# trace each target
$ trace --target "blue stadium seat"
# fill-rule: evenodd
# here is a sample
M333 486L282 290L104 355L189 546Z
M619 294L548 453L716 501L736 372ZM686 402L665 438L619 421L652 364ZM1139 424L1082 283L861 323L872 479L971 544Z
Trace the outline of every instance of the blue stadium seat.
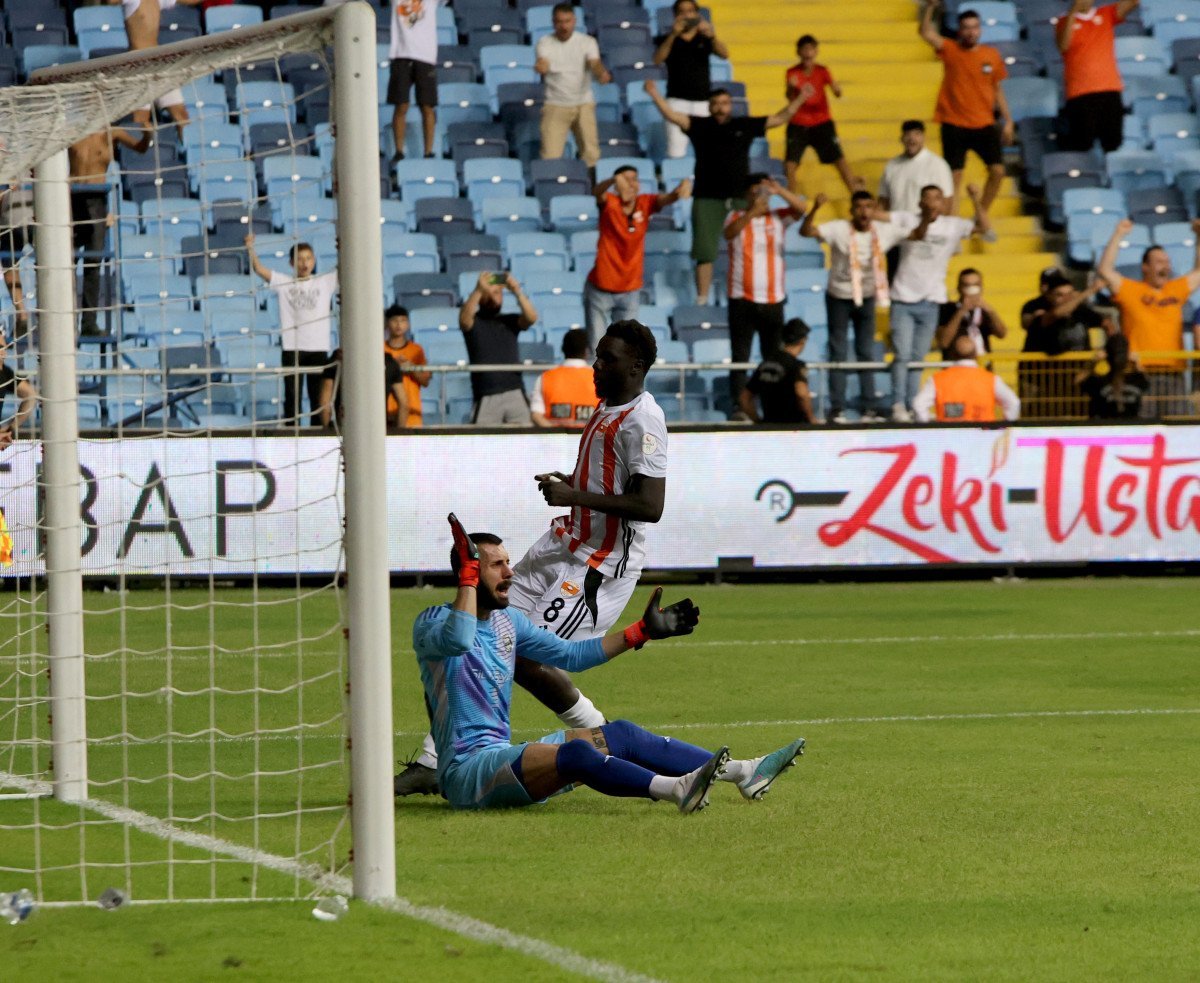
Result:
M558 299L544 302L538 306L539 322L551 344L560 344L562 335L568 330L577 329L586 329L583 307L578 301L570 298L566 300Z
M465 365L468 361L466 346L460 329L455 331L436 334L428 333L417 339L425 350L428 365ZM454 323L457 329L457 310Z
M543 271L531 273L522 284L536 307L537 303L559 299L581 298L586 274L578 271L570 272Z
M597 250L598 236L598 231L592 229L576 230L568 234L568 240L573 261L573 266L576 271L589 272L594 265Z
M186 276L161 272L157 276L140 274L129 284L128 299L136 304L140 301L149 301L154 302L172 300L188 301L189 305L193 297L191 282Z
M424 233L430 233L436 236L471 232L475 231L474 212L471 202L464 199L449 197L431 197L417 200L414 207L414 215L417 231Z
M1122 237L1116 265L1121 266L1140 263L1143 251L1153 243L1149 228L1143 225L1136 225ZM1092 246L1095 255L1099 257L1112 235L1112 228L1105 231L1102 226L1093 230Z
M236 4L217 7L211 7L205 11L205 31L209 34L232 30L262 22L263 18L262 8L256 6Z
M622 105L620 88L615 83L593 84L593 92L595 100L595 111L598 124L618 123L622 121L624 113L624 109Z
M425 307L410 312L410 323L415 340L425 346L431 336L441 333L449 333L455 336L459 335L459 311L457 307L448 306L444 307Z
M332 180L322 161L317 157L275 154L263 159L263 175L267 197L273 201L279 196L309 193L324 195L332 192Z
M177 6L161 11L158 43L162 45L199 36L203 33L201 23L200 11L192 7Z
M1125 151L1119 150L1107 155L1105 161L1110 185L1126 193L1139 189L1159 187L1168 183L1169 178L1165 168L1159 158L1153 153L1142 151Z
M1135 76L1152 76L1157 77L1166 75L1169 69L1169 60L1165 51L1158 41L1151 37L1117 37L1114 43L1119 69L1123 78Z
M409 233L394 240L385 240L383 259L385 274L390 277L403 274L439 273L441 264L437 238L431 234Z
M681 305L676 307L671 319L675 337L689 345L702 338L715 337L728 337L728 322L726 308L710 305Z
M1057 83L1051 79L1035 77L1015 77L1004 82L1004 90L1014 121L1035 117L1045 117L1052 118L1057 115L1060 103Z
M393 171L402 199L425 197L456 197L460 190L454 162L449 160L403 159L395 163Z
M525 196L525 183L523 170L519 161L509 158L484 157L468 160L463 163L463 176L468 198L477 203L488 197L502 197Z
M1095 213L1087 212L1078 212L1066 216L1068 244L1068 258L1073 264L1081 266L1091 266L1096 260L1096 241L1106 243L1117 223L1124 216L1108 212Z
M594 197L587 195L563 195L552 198L549 203L550 226L555 231L567 233L595 228L598 215L598 207Z
M1186 82L1182 78L1175 76L1165 76L1160 78L1135 76L1126 83L1123 93L1124 103L1138 116L1144 118L1161 113L1189 112L1191 101Z
M278 81L261 81L238 82L235 92L235 104L240 114L243 126L270 122L295 123L296 117L295 90L290 83ZM211 8L215 10L231 8Z
M309 240L321 233L332 234L337 214L336 200L320 198L303 199L294 197L278 202L271 202L271 212L275 226L287 233L295 234Z
M1069 188L1063 195L1062 208L1068 218L1072 215L1086 213L1096 215L1107 213L1119 218L1126 217L1128 213L1124 193L1115 189L1096 187Z
M453 306L458 304L457 278L442 274L409 273L395 275L392 279L392 284L395 302L411 310L434 306Z
M504 245L507 256L514 269L519 262L533 260L554 262L556 266L543 266L542 270L555 268L565 270L570 268L571 257L565 237L559 233L535 232L513 232L507 236Z
M535 45L539 38L553 32L552 13L552 5L546 4L540 4L526 10L524 14L524 29L530 35L531 44ZM586 11L576 6L576 20L575 31L579 33L589 33Z
M1188 221L1189 215L1182 192L1178 188L1169 186L1131 191L1128 196L1129 216L1137 223L1152 227L1166 223L1182 223Z
M498 271L504 269L504 257L500 239L491 234L469 233L459 233L440 237L440 251L445 263L447 275L456 277L458 273L467 270L481 271L488 270Z
M442 123L448 126L457 122L490 122L492 118L490 107L490 93L485 85L478 83L454 83L438 86L438 116Z
M82 53L78 47L64 44L32 44L26 46L20 51L24 74L28 76L38 69L56 65L71 63L82 60Z
M172 241L177 242L185 236L200 235L207 225L202 204L197 200L185 198L151 198L142 202L140 208L143 231L148 235L157 235L161 231L169 236Z

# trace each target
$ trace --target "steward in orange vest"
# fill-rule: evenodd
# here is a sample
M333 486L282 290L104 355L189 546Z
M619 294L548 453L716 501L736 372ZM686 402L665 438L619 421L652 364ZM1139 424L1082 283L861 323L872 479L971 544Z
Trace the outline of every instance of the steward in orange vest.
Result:
M1011 388L992 372L979 366L975 360L974 341L967 335L960 335L953 340L952 347L956 359L952 365L934 373L914 399L913 408L918 420L925 422L933 420L940 422L995 422L999 407L1005 420L1016 420L1019 415L1020 401Z
M531 416L535 425L542 427L565 427L582 428L590 418L599 401L595 391L592 368L587 359L590 352L587 331L573 328L563 338L562 348L564 363L545 372L539 377L530 401Z

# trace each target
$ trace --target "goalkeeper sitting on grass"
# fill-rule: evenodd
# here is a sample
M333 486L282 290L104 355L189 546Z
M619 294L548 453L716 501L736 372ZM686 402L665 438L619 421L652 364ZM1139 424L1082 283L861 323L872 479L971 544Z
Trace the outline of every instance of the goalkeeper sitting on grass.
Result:
M661 588L656 590L642 620L620 632L587 641L569 642L533 626L523 614L509 609L508 590L513 576L507 552L498 537L481 532L468 536L453 514L449 516L454 542L450 562L460 582L454 603L428 608L415 620L414 642L438 752L438 780L444 795L456 809L528 805L580 783L608 795L673 801L685 815L703 808L714 781L733 781L746 799L758 799L803 750L802 738L761 759L731 760L725 746L716 753L652 733L622 719L589 729L560 730L533 743L511 744L510 701L516 655L572 671L583 671L651 640L692 633L700 615L688 598L660 610Z

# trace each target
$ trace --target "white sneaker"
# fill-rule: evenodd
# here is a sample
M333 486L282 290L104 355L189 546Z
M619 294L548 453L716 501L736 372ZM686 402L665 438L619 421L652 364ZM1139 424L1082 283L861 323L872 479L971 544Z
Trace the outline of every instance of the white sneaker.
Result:
M708 805L708 791L724 770L729 758L729 747L722 747L700 768L686 775L682 776L677 780L678 798L678 807L681 813L688 814L699 811Z
M830 418L830 422L837 425L844 425L850 422L844 412L839 411Z
M908 423L912 422L912 416L903 403L897 403L892 405L891 418L893 422L902 423Z

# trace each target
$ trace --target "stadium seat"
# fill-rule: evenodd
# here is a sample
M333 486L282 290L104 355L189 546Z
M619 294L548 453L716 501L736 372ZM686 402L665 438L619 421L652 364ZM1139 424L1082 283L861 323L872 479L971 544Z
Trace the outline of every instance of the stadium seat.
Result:
M1166 75L1169 69L1169 60L1162 46L1152 37L1140 36L1138 37L1117 37L1114 42L1119 69L1123 78L1135 76L1150 76L1157 77Z
M273 154L262 161L265 188L267 197L271 200L292 195L314 194L320 197L332 192L332 178L319 158L308 156Z
M595 198L590 195L561 195L550 199L549 206L550 226L555 231L567 233L594 228L598 215L598 208Z
M391 279L395 302L411 310L434 306L450 306L458 304L457 278L442 274L409 273L396 275Z
M1135 222L1151 227L1166 223L1183 223L1188 221L1189 215L1182 192L1177 187L1164 187L1143 189L1131 191L1127 196L1129 215Z
M578 271L570 272L543 271L531 273L522 284L536 307L539 303L558 299L581 298L586 274Z
M449 234L466 233L475 231L474 213L472 203L464 199L448 197L432 197L419 200L414 205L414 215L416 227L419 232L432 234L438 236Z
M452 83L438 86L438 115L440 122L447 126L459 122L490 122L492 118L490 107L490 93L486 86L480 83Z
M707 337L728 337L728 328L727 311L723 307L707 305L679 305L675 310L671 318L674 335L677 339L689 345L695 341Z
M546 333L547 340L554 344L561 343L561 337L566 331L574 329L585 329L583 305L576 300L569 298L565 300L558 299L544 302L538 307L539 324Z
M402 200L415 200L422 197L452 198L458 196L460 189L454 162L449 160L433 159L402 159L393 164L393 172Z
M525 190L524 174L519 161L509 158L484 157L467 160L463 164L463 176L468 198L477 204L488 197L505 197L524 196Z
M1150 229L1143 225L1136 225L1121 237L1116 266L1139 264L1144 250L1152 244ZM1092 246L1095 255L1099 257L1112 235L1112 230L1099 227L1093 230Z
M1129 215L1124 194L1118 190L1098 187L1070 188L1063 193L1062 208L1067 217L1075 214L1088 213L1096 215L1107 213L1120 218Z
M1106 212L1097 213L1085 212L1079 212L1065 216L1068 241L1067 255L1071 263L1078 266L1092 266L1096 260L1097 252L1096 242L1106 243L1117 223L1124 216Z
M598 232L593 229L588 230L579 230L568 234L568 240L573 261L573 266L576 271L589 272L593 267L597 250Z
M1059 108L1059 93L1058 86L1054 80L1034 76L1009 78L1004 84L1004 90L1014 121L1035 117L1053 118L1057 115Z
M504 246L508 259L515 266L519 262L529 260L545 260L553 262L556 266L543 266L542 269L569 269L571 258L565 237L558 233L534 232L513 232L507 236Z
M1161 78L1136 76L1128 80L1123 92L1124 103L1137 116L1144 119L1162 113L1189 112L1191 103L1187 84L1182 78L1174 76L1165 76Z
M56 44L29 44L20 50L24 74L28 76L38 69L63 64L72 63L82 60L82 53L79 48L74 45Z
M383 260L386 276L393 277L400 274L413 274L438 273L441 268L440 256L437 237L429 234L411 233L392 241L385 240Z
M491 234L469 233L459 233L440 237L440 251L445 261L447 275L455 276L464 270L500 270L504 268L504 257L500 239Z
M262 7L238 4L207 8L205 12L205 32L210 34L237 29L246 26L261 23L263 19Z
M1161 187L1169 182L1169 177L1158 156L1153 153L1142 151L1127 151L1119 150L1106 155L1106 165L1110 185L1128 194L1132 191L1141 189Z
M657 188L657 180L653 161L648 159L634 156L615 156L604 158L597 162L596 169L596 179L597 183L611 178L616 170L623 167L632 166L637 170L642 193L654 193Z
M163 45L200 36L202 32L200 12L195 7L175 6L161 11L158 44Z

